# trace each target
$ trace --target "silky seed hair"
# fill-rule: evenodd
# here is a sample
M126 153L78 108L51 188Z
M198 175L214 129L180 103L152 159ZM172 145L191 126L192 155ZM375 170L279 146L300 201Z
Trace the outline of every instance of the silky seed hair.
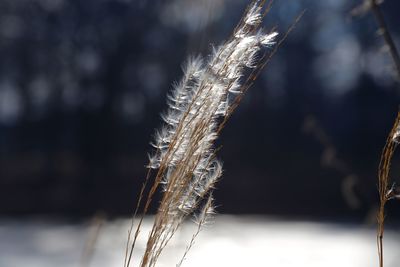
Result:
M157 188L161 186L163 193L153 226L148 238L145 251L140 264L143 267L151 267L155 265L162 251L186 218L193 217L199 226L196 236L200 230L201 226L206 224L214 213L213 199L212 192L223 171L222 162L216 158L216 149L213 144L217 138L222 122L227 118L233 105L238 98L247 89L245 69L255 69L260 66L260 49L268 48L275 44L276 32L265 33L260 26L264 16L263 9L266 1L254 1L248 8L229 40L222 45L214 48L210 56L206 58L198 57L190 57L183 67L183 76L181 80L173 85L173 89L167 96L167 109L162 115L163 124L156 132L151 143L154 150L149 156L147 168L156 172L155 180L146 199L145 213ZM133 237L129 233L125 267L129 266L136 239L140 229L141 220ZM192 247L193 239L188 247ZM127 252L130 245L130 253Z

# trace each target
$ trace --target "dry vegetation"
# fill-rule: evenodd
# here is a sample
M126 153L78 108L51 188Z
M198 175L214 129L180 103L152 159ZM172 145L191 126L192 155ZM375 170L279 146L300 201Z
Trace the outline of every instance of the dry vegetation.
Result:
M161 186L162 196L153 225L147 240L145 251L140 262L140 266L155 266L160 255L176 232L187 218L194 217L198 227L183 256L177 266L181 265L201 228L213 213L213 197L212 192L215 184L222 174L222 163L216 159L216 150L214 143L226 122L241 100L245 91L249 88L268 59L266 52L261 53L262 48L270 48L275 42L276 32L265 33L261 28L262 20L269 9L269 4L264 1L254 1L247 9L229 40L219 47L215 48L211 56L205 60L199 57L189 59L185 66L183 79L175 85L174 89L168 97L168 109L162 117L164 122L163 126L155 133L155 139L151 145L156 149L149 157L148 172L140 196L134 219L144 201L143 211L136 225L133 219L127 242L125 261L125 267L131 266L135 246L144 217L156 193ZM245 74L246 69L252 70L249 74ZM151 170L155 170L154 179Z
M382 267L384 266L383 240L385 215L385 204L391 199L400 197L396 193L396 186L394 183L390 186L390 180L389 176L390 166L393 154L399 142L400 128L400 111L396 118L392 129L388 137L381 156L378 174L378 187L380 204L378 209L377 220L378 227L377 232L377 243L379 259L379 266ZM353 10L353 14L359 14L368 11L372 11L378 26L378 32L382 37L393 61L395 72L395 78L399 83L400 79L400 57L386 22L380 6L383 2L382 0L364 0L362 5Z
M142 223L157 192L161 188L162 196L153 225L148 237L146 247L140 262L140 267L155 266L161 253L186 219L194 217L198 226L183 255L177 266L181 265L200 231L214 211L212 192L215 184L222 175L222 163L215 158L218 149L214 147L214 143L227 120L240 102L244 94L252 84L261 70L275 52L285 35L272 51L261 53L263 47L270 48L275 42L276 32L265 33L261 28L262 20L270 8L272 1L253 1L244 14L229 40L219 47L205 60L199 57L189 59L184 69L184 76L168 97L168 110L163 116L164 124L156 134L152 144L155 150L149 157L148 172L141 190L137 206L128 235L124 266L128 267L132 264L135 245L141 230ZM394 185L390 185L389 174L391 160L400 137L400 112L383 150L379 171L379 188L380 204L378 214L378 231L377 238L380 267L383 267L383 242L385 211L385 205L391 198L397 198ZM394 43L385 23L383 15L376 0L366 0L361 7L355 9L353 15L371 9L377 21L382 35L388 47L400 77L400 60ZM245 69L251 69L250 73L246 75ZM136 218L140 211L140 217Z
M379 259L379 266L383 267L383 238L384 232L385 210L385 206L388 201L394 198L398 198L399 197L396 192L395 184L390 185L390 179L389 174L392 157L397 146L399 142L400 132L400 111L397 116L392 129L388 137L382 153L379 167L378 180L378 186L380 203L377 217L378 225L377 240Z

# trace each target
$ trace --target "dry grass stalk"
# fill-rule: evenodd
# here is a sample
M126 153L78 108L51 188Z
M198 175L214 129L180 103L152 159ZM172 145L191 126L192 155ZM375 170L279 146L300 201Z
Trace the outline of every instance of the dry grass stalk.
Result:
M390 168L391 161L395 150L400 140L400 112L399 112L396 119L392 129L388 137L382 153L380 162L379 166L378 179L378 186L380 202L377 218L378 227L377 234L377 242L379 258L379 266L383 267L383 238L384 232L385 210L385 206L388 200L395 198L398 198L395 191L395 185L390 185L390 180L389 176Z
M370 3L371 9L379 26L379 32L382 36L386 44L389 49L390 54L393 60L393 63L395 67L397 75L397 81L400 82L400 58L399 54L387 25L383 14L379 5L384 1L378 0L370 0Z
M397 82L400 82L400 56L396 46L393 40L392 34L390 32L386 22L385 17L380 7L384 0L363 0L362 4L356 7L351 11L351 15L354 16L363 15L369 11L371 11L374 16L379 28L378 33L382 36L387 47L393 62L396 72L396 78Z
M383 267L383 237L384 233L385 207L387 201L393 198L399 198L399 195L397 195L395 185L389 186L389 177L390 165L393 154L399 141L400 133L399 123L400 119L400 114L398 114L393 127L389 135L382 153L379 167L378 178L378 185L380 201L377 218L378 228L377 237L377 241L379 260L379 266ZM362 4L352 10L351 15L362 15L369 11L372 12L379 27L378 33L381 34L389 51L396 70L397 82L400 82L400 56L387 25L385 18L380 6L383 2L383 0L363 0Z
M222 163L216 159L214 144L221 129L240 101L244 93L254 81L268 58L265 54L261 56L260 52L263 47L272 47L277 32L264 33L261 28L261 22L272 2L268 4L264 1L253 1L246 11L230 39L221 46L215 49L211 56L204 60L199 57L189 59L184 69L184 78L174 86L174 90L168 97L168 110L162 117L164 121L163 127L156 133L154 142L155 152L149 156L148 171L134 216L138 213L142 201L144 200L143 211L134 231L134 220L129 230L124 267L130 266L135 245L140 231L144 216L147 212L154 196L161 185L163 193L161 201L152 228L148 237L144 254L140 263L140 267L151 267L155 265L162 251L185 220L197 214L198 228L178 265L181 265L201 228L213 213L213 201L212 192L215 184L222 174ZM154 180L150 188L146 189L150 183L152 170L155 170ZM249 75L245 74L245 69L252 69Z

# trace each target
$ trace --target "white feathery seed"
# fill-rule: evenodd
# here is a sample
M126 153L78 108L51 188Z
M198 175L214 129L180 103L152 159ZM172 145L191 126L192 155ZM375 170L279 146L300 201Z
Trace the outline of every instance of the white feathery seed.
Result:
M391 140L397 144L399 144L400 142L400 125L398 125L397 128L396 128L392 138L393 139Z
M224 44L216 48L207 60L199 57L191 57L183 67L183 77L181 81L175 84L167 99L168 110L161 116L164 123L160 130L155 133L154 140L151 144L155 149L154 153L150 154L147 167L151 169L158 169L156 183L161 184L164 192L141 264L142 267L154 266L162 250L182 223L188 216L197 214L197 221L200 225L205 223L207 219L213 212L213 201L212 194L215 184L222 174L222 163L215 158L216 151L213 145L218 136L220 124L228 114L237 97L244 92L244 70L259 66L259 52L264 47L271 47L274 43L277 32L265 33L259 29L263 18L262 9L262 4L256 0L247 12L229 40ZM205 202L202 208L198 207Z

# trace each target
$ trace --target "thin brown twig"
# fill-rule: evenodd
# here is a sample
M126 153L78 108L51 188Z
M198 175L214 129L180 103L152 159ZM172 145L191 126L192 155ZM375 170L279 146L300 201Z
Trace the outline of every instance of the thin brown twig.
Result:
M198 236L202 228L206 222L206 217L204 213L197 223L197 228L195 233L193 234L188 246L187 246L181 259L177 265L175 266L179 267L181 266L184 260L185 260L188 253L193 246L195 242L196 237ZM204 207L203 212L206 213L207 213L209 209L212 209L212 196L210 196L207 202Z
M379 28L379 33L381 33L383 37L385 42L388 47L396 69L397 77L397 81L400 82L400 58L399 53L394 42L391 34L389 30L382 11L380 7L379 2L376 0L370 0L370 7L373 14L378 24Z
M393 139L395 134L398 129L400 118L400 112L398 114L393 127L389 135L382 153L381 159L379 167L379 172L378 176L379 182L378 186L379 190L380 202L377 218L378 225L377 240L379 263L380 267L384 267L384 259L383 238L384 232L385 210L385 204L391 198L388 194L390 190L389 187L389 173L391 160L395 149L397 145L397 141ZM370 0L370 8L376 20L379 27L379 32L382 36L388 48L396 70L397 78L398 83L400 80L400 56L386 22L382 11L377 0Z
M377 218L378 227L377 232L377 242L379 261L379 266L382 267L384 266L383 257L383 240L384 232L385 210L385 206L388 200L390 200L392 196L391 195L392 190L390 188L389 183L389 179L390 166L393 155L397 145L398 140L396 139L396 135L399 131L400 119L400 111L397 115L393 127L388 137L385 145L383 149L380 161L378 173L378 187L380 203Z

